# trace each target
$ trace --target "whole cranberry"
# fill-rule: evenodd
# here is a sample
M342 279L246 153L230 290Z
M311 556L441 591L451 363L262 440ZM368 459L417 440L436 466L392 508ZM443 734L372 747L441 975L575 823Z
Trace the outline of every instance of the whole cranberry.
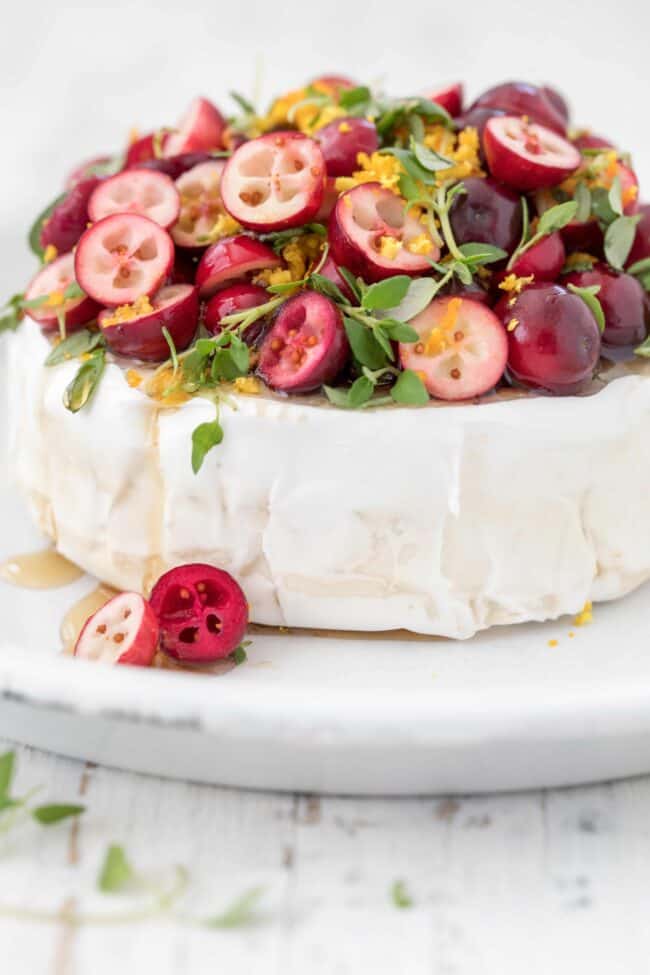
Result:
M638 280L631 275L617 272L603 263L598 263L589 271L572 272L563 279L564 286L572 285L583 288L597 285L601 288L596 296L602 305L606 324L602 337L603 344L617 347L635 346L644 341L650 327L650 304L647 294Z
M489 291L474 278L470 284L464 284L455 275L446 286L441 289L438 296L441 297L446 296L464 298L475 301L490 307L492 303Z
M378 134L374 124L362 118L351 117L338 119L326 125L316 133L315 137L320 144L329 177L349 176L358 166L357 157L360 152L371 154L379 148Z
M545 237L533 245L514 261L510 269L517 277L526 277L532 275L536 281L556 281L565 263L566 253L561 234L557 231Z
M556 395L572 395L584 389L592 379L600 355L601 339L596 319L581 298L558 285L546 283L531 284L513 299L505 296L494 309L508 331L508 352L507 375L510 380L529 388L543 390Z
M489 89L477 98L469 110L478 107L499 109L510 115L519 116L527 116L531 121L551 129L562 135L566 134L566 117L550 97L544 88L524 82L508 82Z
M490 243L504 250L509 254L513 252L520 240L522 231L522 209L520 195L489 178L485 179L472 177L464 181L465 193L458 195L452 205L450 213L451 226L457 243L462 244L471 242Z

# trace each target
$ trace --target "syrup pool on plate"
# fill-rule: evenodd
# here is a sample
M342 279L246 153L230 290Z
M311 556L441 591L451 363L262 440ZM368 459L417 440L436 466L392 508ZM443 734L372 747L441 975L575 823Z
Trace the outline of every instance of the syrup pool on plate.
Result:
M10 557L0 564L0 579L22 588L41 589L57 588L70 584L83 576L83 570L50 547L40 551L15 555Z

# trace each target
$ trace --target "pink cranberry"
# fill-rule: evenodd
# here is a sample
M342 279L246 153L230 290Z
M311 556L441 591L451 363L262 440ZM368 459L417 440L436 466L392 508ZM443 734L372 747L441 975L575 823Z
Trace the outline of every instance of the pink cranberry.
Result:
M597 296L602 306L606 323L602 338L603 344L613 346L635 346L644 341L650 326L650 303L643 287L636 278L628 274L617 272L603 263L598 263L589 271L573 272L565 277L562 283L566 286L572 284L578 287L587 287L598 285L600 290Z

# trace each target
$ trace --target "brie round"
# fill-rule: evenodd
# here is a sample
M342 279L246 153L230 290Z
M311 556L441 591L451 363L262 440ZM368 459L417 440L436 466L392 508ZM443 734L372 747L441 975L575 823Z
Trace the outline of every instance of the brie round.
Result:
M251 620L265 624L369 631L399 628L462 639L492 625L553 618L580 610L586 601L619 598L650 577L650 377L642 372L615 379L595 395L581 398L529 397L471 405L385 408L345 411L292 398L232 394L219 412L225 440L208 454L197 476L190 469L191 433L198 424L215 418L215 406L201 397L167 410L126 383L123 368L111 361L92 401L75 416L62 406L63 391L79 367L76 361L45 369L49 345L36 324L27 321L11 339L9 375L13 464L39 525L53 538L60 553L117 588L146 591L164 570L180 563L203 561L223 567L237 578L249 599Z

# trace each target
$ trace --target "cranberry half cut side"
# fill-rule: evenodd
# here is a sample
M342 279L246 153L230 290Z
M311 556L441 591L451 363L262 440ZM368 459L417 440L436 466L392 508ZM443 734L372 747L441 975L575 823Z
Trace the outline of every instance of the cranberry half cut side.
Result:
M332 382L342 370L349 357L349 346L340 311L333 301L319 293L307 291L288 300L281 308L272 327L267 334L261 346L258 373L265 383L273 389L289 393L304 393L318 389L324 384Z
M145 217L135 214L117 214L107 217L95 224L82 235L75 253L75 274L80 287L95 300L108 307L131 304L139 297L155 293L162 284L173 266L174 246L170 235L157 224Z
M528 191L556 185L581 166L582 156L576 147L552 130L513 116L491 118L484 128L483 143L490 172L494 178L516 189Z
M190 248L205 247L209 242L208 238L220 217L224 216L226 212L222 202L220 190L221 179L225 165L224 161L215 159L198 164L180 175L175 184L180 197L180 213L177 221L171 232L174 241L178 246Z
M97 186L89 200L88 213L91 220L96 222L107 216L118 213L134 213L147 217L166 229L176 222L180 211L180 200L178 191L170 177L162 173L144 169L123 170L123 171L103 181Z
M26 310L26 314L40 325L43 331L56 331L58 327L58 318L60 313L64 313L66 331L71 332L80 328L95 319L100 309L99 305L86 295L65 300L61 304L59 300L69 286L75 282L74 256L71 252L63 255L44 267L37 273L28 286L25 293L25 300L29 301L50 295L50 301Z
M159 631L157 619L151 607L139 593L125 592L114 597L88 619L79 636L74 651L75 657L101 663L141 666L150 666L157 650Z
M274 231L298 226L314 218L318 212L323 199L326 170L324 157L320 147L315 140L296 132L274 132L245 143L237 149L226 165L221 184L222 199L227 210L242 226L259 231Z
M172 157L192 152L208 151L212 149L220 149L223 145L223 137L226 124L223 116L213 103L203 97L197 97L191 103L187 111L181 120L176 131L167 135L163 142L163 157Z
M149 601L157 617L160 629L160 646L163 651L174 658L195 663L206 663L225 658L236 649L244 636L248 622L248 603L238 583L226 572L210 565L197 563L177 567L164 574L155 585Z
M177 350L181 351L188 347L196 332L199 315L199 301L197 288L188 284L176 284L163 287L150 300L151 310L135 313L132 306L126 306L124 310L106 309L99 314L98 323L109 347L116 354L153 362L160 362L169 358L169 347L161 329L166 328Z

